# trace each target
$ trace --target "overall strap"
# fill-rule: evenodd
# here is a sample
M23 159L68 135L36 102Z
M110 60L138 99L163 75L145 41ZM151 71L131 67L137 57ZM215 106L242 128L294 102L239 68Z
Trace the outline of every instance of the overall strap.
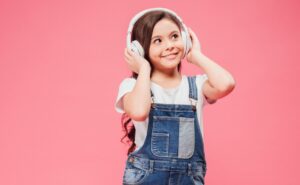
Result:
M151 96L151 106L153 106L154 102L154 96L152 90L150 88Z
M150 90L151 94L151 97L154 97L152 90Z
M196 106L197 100L198 100L198 96L196 95L198 95L196 83L196 76L188 76L189 90L189 98L191 102L192 105L195 106Z

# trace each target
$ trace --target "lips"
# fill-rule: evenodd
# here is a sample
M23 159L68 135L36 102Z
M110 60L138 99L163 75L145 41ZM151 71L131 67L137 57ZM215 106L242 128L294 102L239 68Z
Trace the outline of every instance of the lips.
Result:
M177 55L179 53L177 52L173 52L175 53L171 53L163 56L161 57L166 57L172 55Z
M172 53L162 56L163 58L172 59L176 58L179 52L174 53L176 52Z

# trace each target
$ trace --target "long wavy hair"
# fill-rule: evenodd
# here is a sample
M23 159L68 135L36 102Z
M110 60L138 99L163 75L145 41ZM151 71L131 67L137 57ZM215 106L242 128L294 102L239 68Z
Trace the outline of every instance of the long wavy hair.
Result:
M149 62L151 67L151 71L150 76L152 76L153 68L152 64L151 63L149 55L149 51L153 30L156 23L165 18L169 19L173 22L178 26L179 30L182 30L181 24L177 18L171 14L167 12L161 11L153 11L145 14L137 20L133 27L131 41L136 40L141 44L145 52L145 59ZM127 143L131 143L131 144L127 152L127 156L128 155L135 150L136 146L135 141L135 130L136 132L134 125L132 124L132 120L125 112L122 116L121 121L123 130L125 134L121 139L122 143L126 137L128 138ZM137 73L133 72L132 73L131 78L133 78L137 79L138 75ZM178 65L178 71L182 70L181 69L181 61Z

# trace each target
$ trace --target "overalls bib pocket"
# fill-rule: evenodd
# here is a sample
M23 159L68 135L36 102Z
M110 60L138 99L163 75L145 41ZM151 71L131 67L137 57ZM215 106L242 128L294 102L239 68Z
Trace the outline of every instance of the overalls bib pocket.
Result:
M185 159L189 158L193 155L195 146L195 135L194 118L167 116L153 116L153 124L151 142L151 151L155 156L160 157L166 157L181 158Z

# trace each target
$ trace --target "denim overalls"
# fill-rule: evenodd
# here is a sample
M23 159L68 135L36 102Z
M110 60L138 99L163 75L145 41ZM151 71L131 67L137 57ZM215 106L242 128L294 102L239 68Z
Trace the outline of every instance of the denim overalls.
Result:
M143 146L139 149L129 154L126 162L126 166L123 177L123 185L203 185L206 172L206 163L204 150L204 146L200 129L198 122L196 109L197 95L197 90L195 81L195 77L188 77L189 87L189 97L192 105L172 104L168 104L152 103L149 118L147 134Z

